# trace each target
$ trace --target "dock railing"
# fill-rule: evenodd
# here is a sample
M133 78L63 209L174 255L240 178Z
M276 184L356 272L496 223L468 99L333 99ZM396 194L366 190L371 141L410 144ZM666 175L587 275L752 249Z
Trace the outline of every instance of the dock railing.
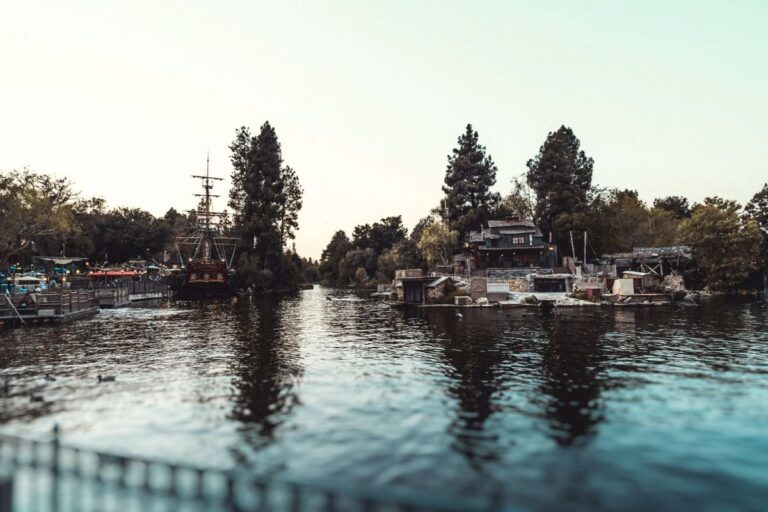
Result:
M55 433L51 440L31 440L0 434L0 512L35 510L54 512L73 511L201 511L205 510L250 511L304 511L429 512L480 511L503 510L497 493L493 499L479 500L452 497L440 494L426 495L388 490L365 489L352 484L336 485L253 475L249 473L197 467L144 458L129 457L64 445Z
M16 293L8 295L0 303L0 319L12 319L19 316L24 318L37 317L60 317L95 307L96 303L95 292L91 290L48 290L43 292L33 293Z

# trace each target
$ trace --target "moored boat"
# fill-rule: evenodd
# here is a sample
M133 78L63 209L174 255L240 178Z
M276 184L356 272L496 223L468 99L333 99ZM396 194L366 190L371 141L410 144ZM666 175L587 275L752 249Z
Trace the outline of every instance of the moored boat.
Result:
M212 182L222 178L211 177L209 171L209 163L207 159L205 175L192 175L203 181L204 194L197 194L202 200L197 210L194 211L198 222L195 233L191 236L177 238L177 251L181 254L181 247L189 248L191 253L186 260L186 264L176 280L175 297L182 300L226 298L233 296L235 292L232 265L236 239L222 236L217 222L224 213L211 211L211 199L218 196L211 194L213 186Z

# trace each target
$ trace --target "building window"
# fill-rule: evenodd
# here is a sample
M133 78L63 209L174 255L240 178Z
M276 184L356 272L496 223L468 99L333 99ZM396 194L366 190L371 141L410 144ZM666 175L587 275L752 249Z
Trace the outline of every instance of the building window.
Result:
M517 245L521 245L525 244L525 237L523 236L513 236L512 239L512 244Z

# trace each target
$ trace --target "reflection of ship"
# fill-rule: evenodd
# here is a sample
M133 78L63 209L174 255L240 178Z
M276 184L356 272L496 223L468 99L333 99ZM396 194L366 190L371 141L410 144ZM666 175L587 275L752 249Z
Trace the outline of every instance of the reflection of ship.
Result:
M220 236L218 221L225 213L211 211L211 198L219 196L211 194L212 182L221 178L211 177L209 173L209 162L207 158L205 176L192 175L203 181L204 194L195 194L201 198L198 208L189 213L196 219L195 231L191 236L177 237L176 244L180 259L187 262L179 277L175 297L182 299L224 298L232 296L234 291L232 264L237 239Z

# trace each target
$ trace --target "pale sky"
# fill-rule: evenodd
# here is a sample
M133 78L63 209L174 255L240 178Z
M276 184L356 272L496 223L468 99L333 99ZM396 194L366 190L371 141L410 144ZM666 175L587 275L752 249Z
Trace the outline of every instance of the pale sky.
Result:
M285 161L297 171L306 192L296 244L301 255L318 257L333 232L401 213L409 229L439 201L447 156L470 121L499 167L497 191L508 192L510 179L526 171L525 162L536 154L548 132L564 124L573 128L587 154L595 159L594 183L638 190L644 200L671 194L685 195L694 202L715 194L745 202L768 181L768 3L764 1L475 1L300 2L210 1L0 1L0 170L28 167L72 179L83 196L102 195L111 206L138 206L160 215L170 208L191 209L198 184L188 176L204 170L206 152L210 150L212 173L227 177L231 171L228 146L238 126L247 125L254 131L267 119L277 129ZM223 208L229 181L219 188Z

